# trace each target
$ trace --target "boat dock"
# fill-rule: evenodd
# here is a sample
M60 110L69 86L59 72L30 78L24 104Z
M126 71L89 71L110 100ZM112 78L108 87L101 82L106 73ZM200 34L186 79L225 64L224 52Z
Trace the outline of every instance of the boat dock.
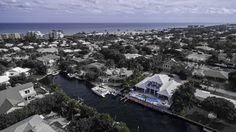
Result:
M97 87L93 87L92 90L94 93L104 98L106 95L110 93L110 91L100 86L95 86Z

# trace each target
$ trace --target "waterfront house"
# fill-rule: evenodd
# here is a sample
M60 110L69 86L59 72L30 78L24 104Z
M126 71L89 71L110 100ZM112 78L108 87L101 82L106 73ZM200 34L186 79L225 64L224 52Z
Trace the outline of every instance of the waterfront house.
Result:
M128 68L114 68L110 69L107 69L105 72L107 78L108 76L109 80L110 81L115 82L119 82L124 80L129 77L133 74L133 71L131 70L126 69Z
M32 116L27 118L19 122L18 122L3 130L0 132L55 132L57 131L53 129L44 119L45 118L40 115L34 115Z
M98 70L104 71L105 70L102 70L106 68L104 64L103 63L95 62L93 63L91 63L85 66L84 65L84 69L91 70L97 69Z
M169 60L163 63L165 64L162 65L162 69L165 71L171 71L171 69L175 66L179 64L177 63L173 58Z
M152 95L163 100L171 101L170 100L171 96L172 97L174 90L175 90L182 84L176 81L172 78L165 74L156 74L154 75L146 78L137 84L135 85L135 89L140 92L143 93Z
M0 76L0 87L2 85L9 84L9 82L10 78L7 76Z
M7 77L21 76L19 75L23 74L27 76L31 75L30 74L30 69L29 68L25 68L17 67L12 69L11 69L5 72L4 75L9 76Z
M107 69L105 73L106 73L107 76L115 77L113 76L118 77L122 77L126 78L132 75L133 73L133 71L131 70L126 69L128 68L114 68L112 69Z
M55 65L56 63L60 58L61 57L51 54L46 55L41 57L39 57L36 59L44 64L42 65L48 66L46 67L51 67Z
M25 84L16 86L17 87L8 88L4 90L0 91L0 114L3 114L11 112L15 110L23 107L28 104L28 101L32 100L36 94L36 90L35 92L33 83L30 82Z

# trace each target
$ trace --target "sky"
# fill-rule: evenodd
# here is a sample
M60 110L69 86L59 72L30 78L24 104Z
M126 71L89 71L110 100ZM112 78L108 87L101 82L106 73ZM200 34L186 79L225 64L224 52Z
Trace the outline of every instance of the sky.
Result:
M0 0L0 22L4 23L5 22L68 22L91 23L118 22L134 22L140 23L145 22L156 23L167 22L171 23L178 22L187 22L220 23L236 23L236 0Z

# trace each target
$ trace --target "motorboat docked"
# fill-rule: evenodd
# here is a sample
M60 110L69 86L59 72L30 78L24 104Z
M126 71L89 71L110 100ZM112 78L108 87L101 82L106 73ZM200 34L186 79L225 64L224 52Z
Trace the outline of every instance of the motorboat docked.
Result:
M59 71L53 71L52 74L54 76L59 74L61 72Z
M110 91L101 86L95 86L97 87L93 87L92 90L94 93L104 98L107 94L110 94Z
M73 74L69 73L66 75L70 78L74 78L76 76Z

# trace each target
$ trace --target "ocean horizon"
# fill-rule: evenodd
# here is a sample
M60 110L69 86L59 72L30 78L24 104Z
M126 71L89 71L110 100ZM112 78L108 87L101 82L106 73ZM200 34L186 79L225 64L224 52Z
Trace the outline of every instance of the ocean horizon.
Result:
M169 28L181 28L186 27L189 25L203 25L207 26L214 25L218 25L215 23L166 23L0 23L0 33L24 33L24 34L28 32L29 31L41 31L42 33L46 33L52 30L63 30L65 35L70 35L81 32L94 32L92 31L101 32L118 32L116 31L124 32L139 31L150 30L154 29L155 30L159 30Z

